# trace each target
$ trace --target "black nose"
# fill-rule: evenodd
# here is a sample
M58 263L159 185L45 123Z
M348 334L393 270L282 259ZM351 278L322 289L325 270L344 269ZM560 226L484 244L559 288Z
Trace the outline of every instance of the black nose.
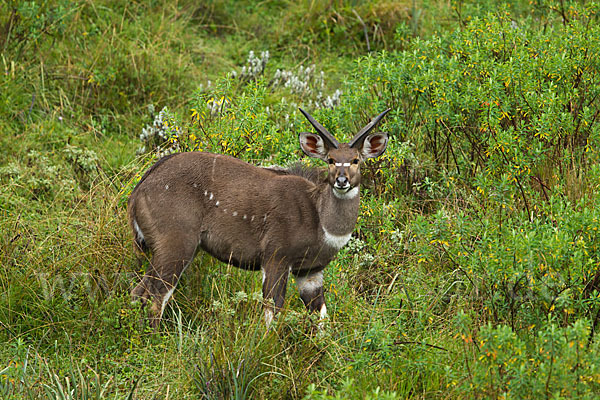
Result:
M336 178L336 185L340 187L344 187L348 185L348 181L347 177L344 176L340 176Z

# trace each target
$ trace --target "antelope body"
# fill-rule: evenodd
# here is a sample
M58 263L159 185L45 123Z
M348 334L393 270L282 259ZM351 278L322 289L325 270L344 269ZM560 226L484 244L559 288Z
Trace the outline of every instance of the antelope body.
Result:
M289 272L295 276L301 299L310 311L317 310L323 319L327 314L323 293L323 269L349 239L356 223L359 207L360 164L364 159L378 156L384 152L387 144L387 135L383 133L368 134L389 110L382 113L361 130L350 143L340 143L321 125L305 112L301 110L319 134L303 132L299 134L301 148L308 156L320 158L328 163L328 176L324 182L289 170L257 167L230 156L199 152L179 153L162 158L147 171L130 196L128 204L128 218L134 234L134 242L138 250L153 253L145 276L131 293L145 303L151 301L151 323L156 327L181 275L193 259L198 250L202 249L221 261L249 270L263 270L263 299L272 299L274 305L265 305L265 320L269 326L275 313L283 306Z

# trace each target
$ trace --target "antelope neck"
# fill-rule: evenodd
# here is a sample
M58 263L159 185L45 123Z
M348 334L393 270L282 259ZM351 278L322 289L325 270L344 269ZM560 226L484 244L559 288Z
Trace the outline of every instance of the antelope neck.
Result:
M343 194L335 193L335 189L328 184L324 189L319 202L319 210L321 225L324 231L331 235L342 236L351 234L354 228L358 216L359 206L359 188L355 187Z

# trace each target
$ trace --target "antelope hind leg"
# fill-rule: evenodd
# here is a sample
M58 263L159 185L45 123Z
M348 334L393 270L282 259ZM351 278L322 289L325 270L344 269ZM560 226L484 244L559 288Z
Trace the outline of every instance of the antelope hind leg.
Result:
M170 246L168 249L156 249L154 253L148 270L137 287L133 289L132 296L141 299L143 306L150 300L151 304L149 312L150 325L156 330L159 326L161 318L167 303L172 295L175 289L179 279L195 255L197 244L190 242Z
M273 305L265 304L265 322L268 329L275 315L283 306L285 298L289 270L280 262L273 261L268 263L264 266L262 271L263 275L263 299L267 301L271 299L273 300Z

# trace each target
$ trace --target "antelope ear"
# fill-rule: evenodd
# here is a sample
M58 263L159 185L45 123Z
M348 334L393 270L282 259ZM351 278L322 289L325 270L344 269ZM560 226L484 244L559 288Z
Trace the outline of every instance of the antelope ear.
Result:
M387 146L388 134L381 132L371 134L364 139L363 145L360 152L364 158L374 158L379 156L384 153Z
M326 145L323 140L319 135L307 132L300 132L299 135L300 146L304 153L309 156L325 160L328 152Z

